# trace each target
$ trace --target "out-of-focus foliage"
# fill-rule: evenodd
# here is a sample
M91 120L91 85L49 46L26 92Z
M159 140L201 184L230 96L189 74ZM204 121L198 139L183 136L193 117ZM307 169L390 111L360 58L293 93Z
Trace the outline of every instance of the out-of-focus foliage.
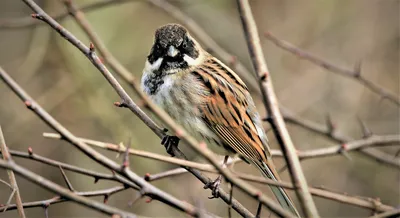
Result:
M132 141L132 147L157 153L165 154L158 138L128 110L114 107L112 102L120 100L103 77L82 54L47 26L42 25L33 28L19 29L0 29L0 65L47 110L66 127L79 136L110 142ZM395 93L399 94L399 2L395 0L256 0L251 2L260 32L268 30L279 37L314 53L339 65L351 68L357 62L362 61L362 74ZM265 41L263 47L280 103L306 118L322 123L329 112L340 131L355 138L361 138L361 131L356 117L364 119L372 131L379 134L399 134L399 111L397 106L380 98L356 82L324 70L308 62L303 61ZM149 6L145 0L140 0L115 5L86 13L88 19L111 51L136 77L140 77L144 62L153 41L153 32L160 25L176 21L158 8ZM354 195L378 197L386 204L399 205L398 170L380 164L352 151L352 162L341 156L304 161L302 165L309 184L315 186L323 185L332 189ZM67 143L42 138L42 133L51 130L28 110L4 84L0 82L0 120L9 148L17 150L26 150L30 145L36 153L65 162L101 171L108 172ZM170 1L195 19L217 42L251 68L235 1L231 0ZM189 174L159 181L153 184L180 198L206 208L220 216L227 216L227 206L219 200L208 200L209 191L204 191L201 184ZM108 203L144 216L186 216L156 201L146 204L143 199L128 210L127 202L135 196L131 190L111 197ZM367 216L370 211L317 198L316 203L322 216ZM306 149L328 146L333 144L324 138L294 126L288 125L291 135L298 149ZM102 215L72 203L65 203L49 207L49 217L104 217ZM31 12L21 1L3 0L0 4L0 19L10 19L30 16ZM131 168L139 174L160 172L175 166L137 157L131 157ZM64 185L60 170L27 160L17 159L18 163L49 179ZM50 193L18 176L23 202L53 197ZM101 181L97 184L87 177L67 172L75 189L82 191L108 187L113 183ZM60 1L39 1L46 11L53 15L66 10ZM84 42L89 43L88 39L71 18L61 23ZM235 196L252 211L256 211L257 203L237 191ZM26 209L27 217L44 217L43 208ZM244 164L236 164L235 170L257 174L256 170ZM5 203L8 198L8 187L0 185L0 202ZM17 217L17 211L0 213L0 217ZM266 114L258 96L254 95L261 114ZM98 1L76 0L78 6ZM273 148L277 148L273 135L268 133ZM0 178L7 179L5 171L0 170ZM391 154L395 153L394 147L383 150ZM289 179L286 171L281 177L285 180ZM113 158L116 154L100 151ZM268 193L268 187L256 186ZM282 160L277 159L277 166L283 166Z

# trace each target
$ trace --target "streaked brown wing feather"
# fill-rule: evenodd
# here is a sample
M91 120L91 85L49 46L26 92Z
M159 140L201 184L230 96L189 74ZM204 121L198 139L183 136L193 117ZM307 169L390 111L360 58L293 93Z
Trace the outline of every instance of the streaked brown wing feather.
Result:
M202 113L204 121L208 124L210 129L214 131L222 140L226 144L242 156L253 162L262 161L266 163L267 159L262 142L257 132L257 129L251 118L248 105L253 103L251 99L246 86L234 72L220 64L220 62L210 58L198 69L193 72L198 79L203 82L205 87L209 93L206 97L205 103L201 106L200 110Z

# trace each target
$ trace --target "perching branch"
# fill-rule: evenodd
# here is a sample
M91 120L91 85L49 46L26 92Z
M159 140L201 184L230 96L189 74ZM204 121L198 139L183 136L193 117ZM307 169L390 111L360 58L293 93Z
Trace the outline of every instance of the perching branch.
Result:
M319 217L317 209L309 192L306 180L301 168L300 162L297 156L296 151L285 124L279 109L277 98L275 94L271 79L260 43L257 27L252 14L248 0L237 0L238 8L250 54L255 71L259 79L258 79L263 99L264 104L267 110L270 120L271 126L283 153L290 172L290 174L293 184L297 185L296 193L299 198L301 205L306 217Z

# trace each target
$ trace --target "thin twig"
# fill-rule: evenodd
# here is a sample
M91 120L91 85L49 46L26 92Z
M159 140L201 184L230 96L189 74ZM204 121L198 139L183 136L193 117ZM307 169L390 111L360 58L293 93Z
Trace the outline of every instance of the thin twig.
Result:
M44 24L43 22L39 22L35 20L31 19L30 15L29 17L26 17L14 19L4 19L0 20L0 29L16 29L33 27ZM104 1L99 1L82 6L79 9L83 11L87 11L88 12L97 10L105 7L119 4L129 2L138 1L136 0L102 0ZM55 14L50 15L56 20L61 21L67 18L69 14L65 12L59 12Z
M10 186L11 186L13 190L9 200L6 205L6 207L8 206L13 196L15 196L15 201L18 209L18 213L21 218L26 218L25 213L22 204L22 200L20 195L20 191L18 185L13 171L11 170L7 170L8 176L9 176ZM0 127L0 149L3 159L8 162L12 162L13 161L5 141L1 126Z
M353 139L340 133L338 130L333 133L335 134L329 134L328 128L325 125L319 124L310 120L307 120L295 115L287 110L282 110L284 117L286 121L299 126L303 128L316 133L327 137L327 139L331 140L338 143L343 144L350 143L354 141ZM397 168L400 168L400 159L386 154L376 149L370 148L368 149L360 149L359 151L364 154L376 159L378 161Z
M67 185L68 189L72 192L76 192L68 178L65 173L62 167L60 165L59 168L62 174L63 178Z
M106 195L110 196L113 194L126 190L126 187L122 186L117 186L115 187L102 190L83 192L75 192L76 195L84 197L89 197L102 196ZM49 206L53 204L61 203L62 202L69 201L69 199L63 198L59 196L57 196L52 198L44 200L39 201L27 202L23 203L23 208L43 207L43 205ZM5 209L7 210L7 211L16 209L18 207L15 205L9 205L9 207ZM5 206L1 207L0 206L0 210L4 210Z
M365 78L362 74L359 65L357 65L352 69L347 69L336 65L315 55L301 49L285 41L280 39L273 35L269 31L264 34L265 37L279 47L303 59L310 61L316 65L335 73L353 79L369 89L379 95L381 98L390 100L392 102L400 106L400 100L399 96L392 93L387 90L383 87L376 84L372 81Z
M369 218L398 218L400 215L400 209L395 209L390 211L389 211L372 216Z
M124 211L117 208L100 203L94 200L89 199L78 195L40 176L18 165L12 161L5 161L0 159L0 167L11 170L34 183L65 198L78 203L89 208L94 209L98 211L109 215L118 214L124 217L136 217L136 215Z
M306 180L301 168L300 162L297 156L296 151L285 124L279 109L278 101L273 88L272 82L260 43L257 27L252 14L248 0L237 0L238 8L250 54L255 71L259 79L259 85L262 93L263 101L269 116L271 126L283 153L289 170L292 181L295 184L299 186L296 192L306 217L319 217L316 207L310 193L309 192Z

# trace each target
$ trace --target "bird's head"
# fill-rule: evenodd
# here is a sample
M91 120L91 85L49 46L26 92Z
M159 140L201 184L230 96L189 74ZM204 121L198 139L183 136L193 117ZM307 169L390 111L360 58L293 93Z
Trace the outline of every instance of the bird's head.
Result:
M152 68L155 70L168 73L174 73L180 70L184 70L192 66L199 64L202 49L198 43L192 38L186 29L182 26L178 24L169 24L162 26L156 30L155 35L154 43L149 55L148 56L148 61Z

